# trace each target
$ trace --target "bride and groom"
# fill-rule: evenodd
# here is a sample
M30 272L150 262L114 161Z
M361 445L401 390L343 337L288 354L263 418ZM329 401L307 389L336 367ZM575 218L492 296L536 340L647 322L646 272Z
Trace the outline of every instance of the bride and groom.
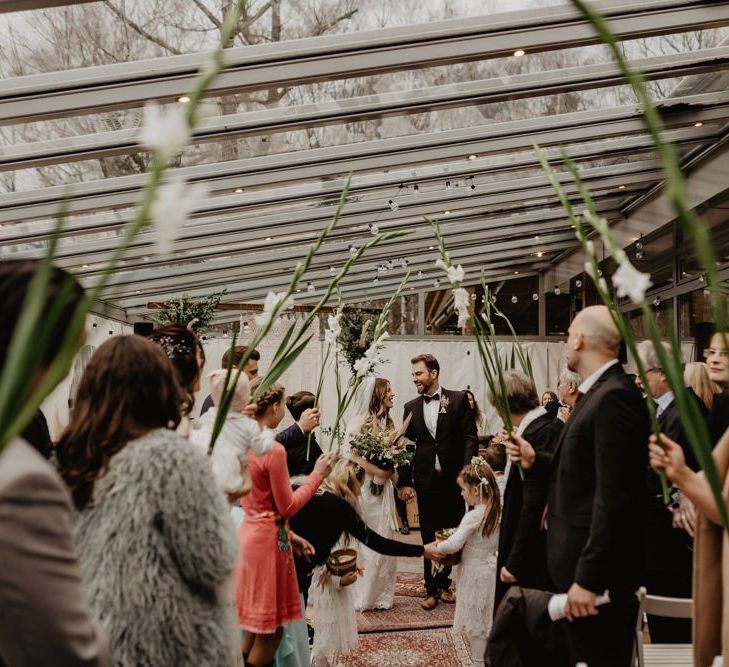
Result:
M363 485L361 499L363 519L374 530L387 537L393 537L397 529L394 489L404 501L417 494L420 529L423 544L434 542L436 530L457 526L466 510L456 480L458 473L477 453L478 443L475 421L466 392L442 389L439 384L440 366L434 355L424 354L411 359L412 378L419 396L405 404L403 422L409 419L405 436L415 443L415 454L410 466L393 472L384 470L351 453L351 457L365 469L367 480ZM355 605L358 610L391 608L394 600L397 562L395 558L380 555L362 545L364 572L355 587ZM368 378L362 384L355 399L353 418L349 419L348 432L354 434L370 431L374 434L395 428L390 414L395 396L388 380L381 378ZM432 611L440 600L453 603L454 597L450 589L450 567L444 567L436 573L429 560L424 559L424 574L426 597L422 604L424 609ZM373 494L372 481L383 484L383 489Z

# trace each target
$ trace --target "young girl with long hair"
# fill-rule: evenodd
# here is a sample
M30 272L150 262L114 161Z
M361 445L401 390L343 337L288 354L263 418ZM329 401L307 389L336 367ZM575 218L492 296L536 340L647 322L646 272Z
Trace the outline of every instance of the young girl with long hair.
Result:
M493 591L495 586L498 537L501 508L500 493L493 470L482 457L474 457L471 462L463 468L457 479L463 499L474 508L465 514L454 534L444 541L434 543L435 548L443 555L462 552L458 576L457 598L453 629L465 633L469 640L473 663L477 667L483 666L487 639L491 626L493 614Z
M171 362L158 346L139 336L115 336L104 343L90 359L78 388L70 422L56 447L60 473L71 491L77 512L76 541L81 577L91 608L110 635L113 666L162 665L190 666L236 664L235 617L230 603L230 581L237 550L234 531L227 513L224 498L216 486L207 460L173 430L181 420L180 407L184 398Z
M318 459L313 471L301 487L292 492L287 466L286 451L280 443L274 442L270 451L260 457L251 451L247 459L252 483L252 491L241 499L245 517L239 533L242 556L241 566L236 569L236 596L239 624L246 632L243 645L243 653L247 666L264 667L271 664L281 639L284 626L303 617L290 538L288 521L309 501L330 471L335 455L326 453ZM257 399L253 417L261 429L276 429L284 414L285 389L280 385L274 384Z

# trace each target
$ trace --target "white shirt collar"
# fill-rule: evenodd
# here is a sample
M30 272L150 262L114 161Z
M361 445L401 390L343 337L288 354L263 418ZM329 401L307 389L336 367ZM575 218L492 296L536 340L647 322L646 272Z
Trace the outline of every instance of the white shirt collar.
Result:
M656 398L657 410L658 415L662 414L674 399L674 395L672 391L667 391L667 392Z
M609 368L618 363L618 359L614 359L609 361L588 377L579 385L578 390L580 393L585 394L591 389L598 380Z
M517 428L517 434L522 435L526 429L533 421L547 412L543 406L539 406L529 411L527 414L526 414Z

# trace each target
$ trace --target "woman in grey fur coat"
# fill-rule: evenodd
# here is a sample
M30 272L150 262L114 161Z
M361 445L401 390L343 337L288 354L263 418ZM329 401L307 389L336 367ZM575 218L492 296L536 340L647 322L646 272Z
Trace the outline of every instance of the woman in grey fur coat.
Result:
M168 429L177 426L183 397L169 360L158 346L138 336L120 336L105 342L91 358L80 384L70 424L58 444L60 472L71 489L77 510L77 545L83 583L92 608L110 634L113 664L118 667L226 667L237 664L238 645L230 579L238 545L224 499L215 485L206 457L196 452L183 437Z

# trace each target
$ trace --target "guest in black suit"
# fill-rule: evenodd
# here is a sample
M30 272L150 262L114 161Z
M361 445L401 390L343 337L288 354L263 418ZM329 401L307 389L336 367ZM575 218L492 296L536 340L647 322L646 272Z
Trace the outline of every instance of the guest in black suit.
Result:
M498 607L499 603L509 586L516 583L523 587L549 590L553 588L547 573L544 534L539 528L547 498L547 477L527 470L522 481L518 465L511 465L505 489L499 538L496 588L494 610ZM534 382L522 372L513 370L504 374L506 394L513 425L519 434L530 442L536 451L552 454L561 432L562 422L549 414L544 405L540 405ZM492 404L496 403L498 397L490 397Z
M650 431L647 409L638 388L618 363L620 336L608 309L603 306L591 306L578 313L570 326L567 347L567 365L585 379L579 389L581 396L564 428L553 456L537 454L529 443L516 434L507 446L513 462L537 469L550 465L548 503L546 519L548 572L558 591L567 593L567 620L563 622L571 663L585 662L592 667L629 667L631 660L637 608L636 590L643 580L644 565L645 479L647 460L646 440ZM594 607L596 596L609 589L611 602L599 608Z
M252 380L258 376L258 366L260 358L260 353L254 349L242 371L247 375L249 380ZM247 350L246 346L239 345L234 348L234 354L232 363L233 367L237 367ZM209 394L204 400L201 408L200 417L210 408L214 406L214 402ZM228 348L222 356L221 363L221 368L227 369L230 358L230 348Z
M322 453L313 431L319 425L320 413L318 408L314 409L315 396L311 392L301 391L287 397L286 404L290 413L297 422L277 434L276 439L287 451L287 464L290 477L311 474L317 459ZM309 433L311 437L309 442Z
M439 384L440 365L434 355L422 354L411 359L413 381L420 396L405 405L404 419L413 414L405 436L415 442L415 454L411 466L399 470L399 484L401 500L412 498L413 486L417 496L421 537L424 545L434 541L436 530L457 526L464 514L465 508L456 479L463 466L477 454L478 444L475 420L465 391L444 390ZM446 567L436 576L432 571L430 561L424 560L424 571L426 598L422 604L424 609L431 610L436 607L439 599L445 602L453 602L455 598L450 590L450 568Z
M647 556L645 585L648 593L673 597L692 598L692 584L693 540L689 534L675 525L673 514L663 501L660 480L657 473L648 466L647 471L647 518L645 535ZM659 425L662 432L682 446L687 463L694 471L700 468L682 428L673 393L663 372L653 342L646 340L638 345L638 354L645 369L650 390L656 400ZM691 620L659 617L650 615L648 619L651 643L691 643ZM664 342L665 353L672 354L670 346ZM697 405L701 410L704 404L696 398Z

